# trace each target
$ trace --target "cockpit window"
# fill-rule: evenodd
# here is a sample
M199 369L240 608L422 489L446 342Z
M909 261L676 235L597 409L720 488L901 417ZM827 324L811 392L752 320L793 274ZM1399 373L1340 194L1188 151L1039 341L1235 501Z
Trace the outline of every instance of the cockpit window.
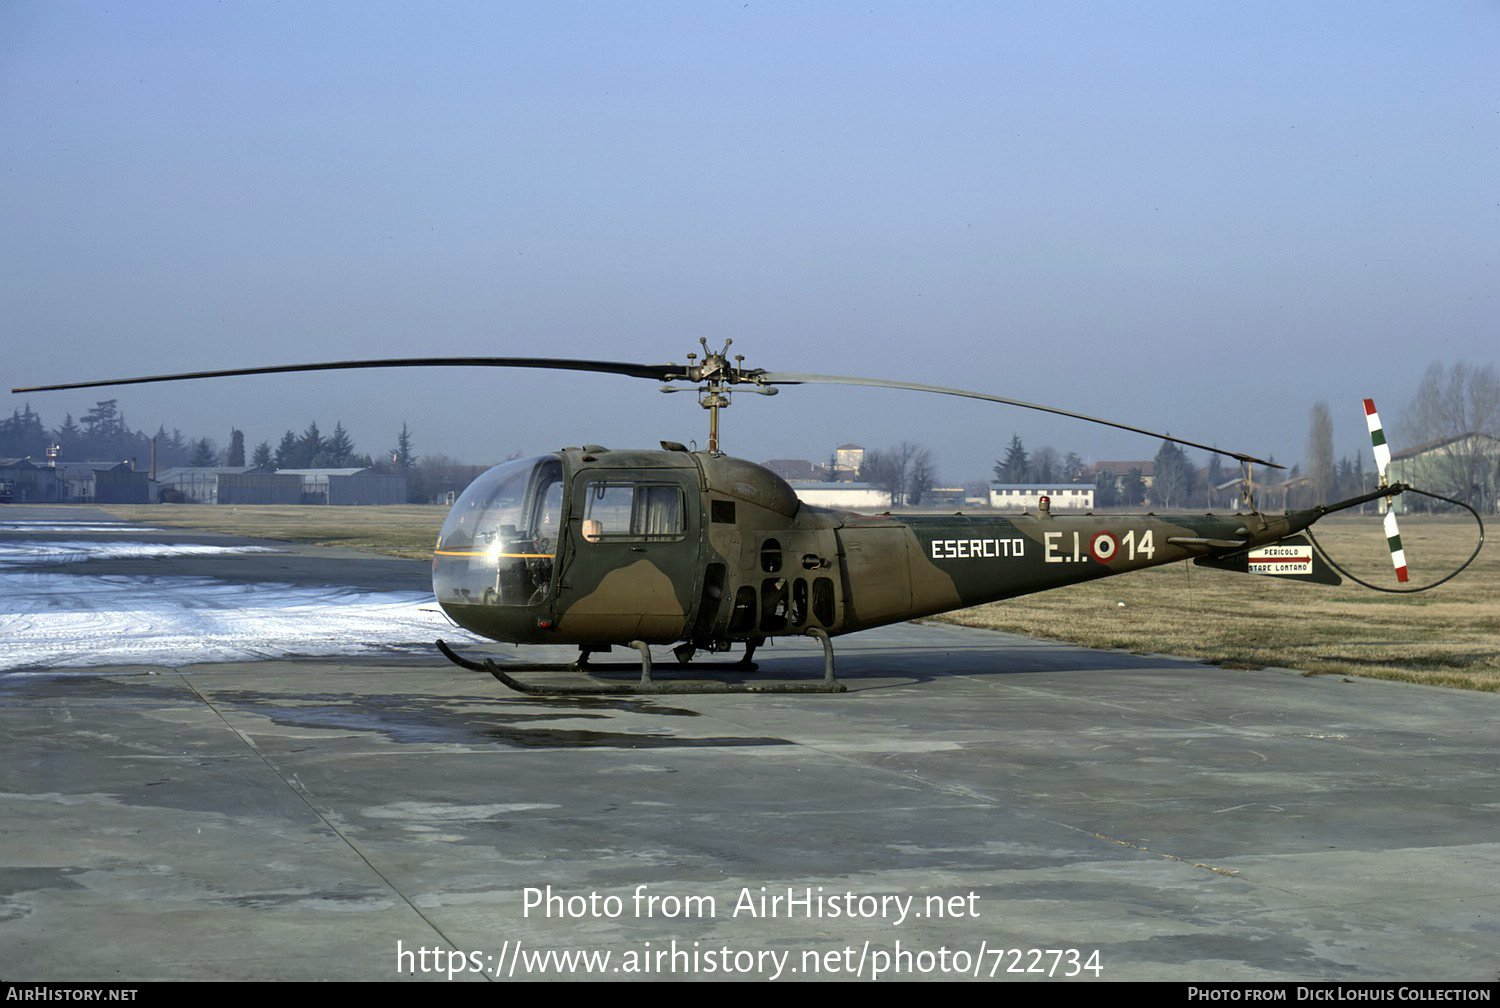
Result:
M448 516L443 532L443 548L448 549L484 549L498 542L518 543L524 540L550 540L550 550L555 550L562 509L562 473L560 460L548 455L540 459L526 459L498 466L476 479L464 492Z
M550 455L505 463L490 470L471 483L448 514L435 554L434 581L440 601L509 605L536 603L550 590L563 512L563 477L560 457Z
M584 536L588 541L619 540L654 540L680 538L685 532L684 502L681 488L674 484L611 482L590 482L585 489Z

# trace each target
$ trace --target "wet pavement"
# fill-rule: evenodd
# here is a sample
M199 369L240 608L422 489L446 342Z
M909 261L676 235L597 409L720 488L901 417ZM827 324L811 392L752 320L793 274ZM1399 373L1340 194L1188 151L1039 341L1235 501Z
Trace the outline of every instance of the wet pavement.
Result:
M206 660L188 625L156 651L126 651L133 664L49 666L16 659L17 628L45 642L37 614L90 608L87 591L26 597L18 579L0 604L0 746L0 975L9 980L659 978L1045 978L1047 971L1089 980L1494 980L1500 973L1500 696L1273 670L1231 671L1168 658L1095 651L941 624L905 625L836 640L845 695L524 698L424 650L419 623L391 626L377 653L349 653L333 633L323 655L269 614L248 658ZM265 596L264 584L327 588L327 598L419 591L427 565L238 540L283 552L116 557L106 578L205 578ZM130 582L94 614L103 653L117 629L161 608L160 582ZM757 655L766 676L817 679L822 652L812 643L766 649ZM8 573L95 577L87 555L63 565L5 565ZM91 540L76 529L45 533L0 526L0 543ZM159 535L105 529L92 541L165 542ZM226 537L175 531L170 542L222 546ZM98 519L76 509L55 509L42 518Z

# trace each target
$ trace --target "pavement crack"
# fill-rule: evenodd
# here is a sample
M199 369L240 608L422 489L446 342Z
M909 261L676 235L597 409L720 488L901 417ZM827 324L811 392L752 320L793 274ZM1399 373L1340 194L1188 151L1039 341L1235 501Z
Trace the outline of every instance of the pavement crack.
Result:
M421 920L451 948L459 947L432 918L422 911L359 847L317 804L308 790L295 775L286 774L257 746L253 739L230 722L221 709L202 691L196 685L186 673L178 670L178 674L184 684L241 742L264 766L288 787L326 827L335 836Z

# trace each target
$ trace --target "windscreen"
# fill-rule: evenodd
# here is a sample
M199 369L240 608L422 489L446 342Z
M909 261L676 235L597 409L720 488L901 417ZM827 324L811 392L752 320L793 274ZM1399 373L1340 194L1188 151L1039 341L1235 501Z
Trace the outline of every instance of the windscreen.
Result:
M434 586L439 602L460 604L525 605L540 602L550 588L562 514L563 496L562 463L556 454L506 462L478 477L460 496L447 517L434 554Z

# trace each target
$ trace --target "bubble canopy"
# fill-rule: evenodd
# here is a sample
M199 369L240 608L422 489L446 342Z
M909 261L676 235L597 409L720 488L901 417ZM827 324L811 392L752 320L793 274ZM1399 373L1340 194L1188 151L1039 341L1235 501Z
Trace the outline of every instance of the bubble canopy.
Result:
M449 512L434 552L433 588L440 604L522 606L540 603L550 591L563 513L563 467L560 455L550 454L502 463L472 481Z

